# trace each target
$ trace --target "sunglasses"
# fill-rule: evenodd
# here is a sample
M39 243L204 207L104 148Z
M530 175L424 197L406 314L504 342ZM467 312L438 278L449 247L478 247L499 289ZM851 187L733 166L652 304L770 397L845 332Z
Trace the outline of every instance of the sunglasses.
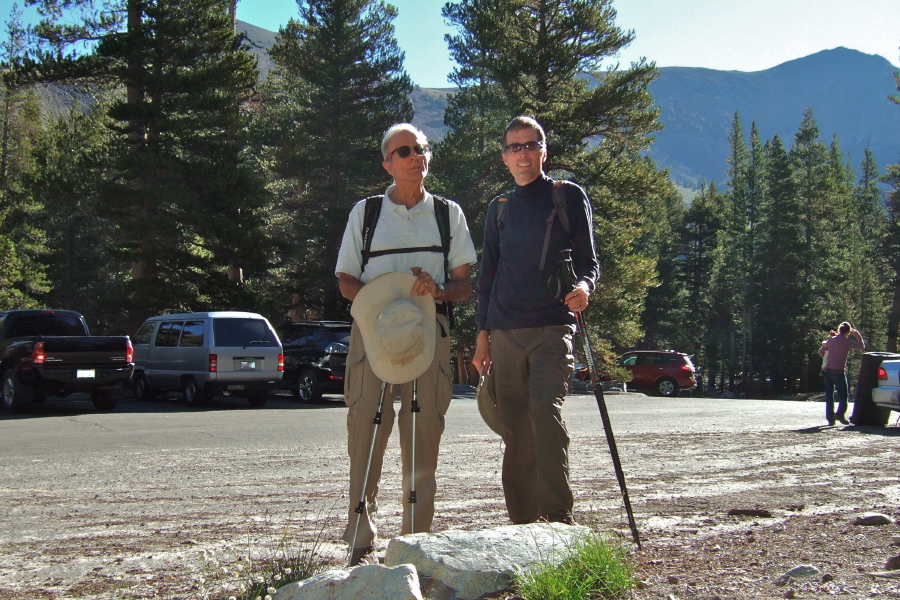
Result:
M539 149L543 149L544 145L542 141L531 141L523 144L519 143L515 143L509 144L504 147L504 153L517 154L523 151L532 152Z
M428 144L417 144L413 146L401 146L391 151L384 160L389 160L394 153L402 159L409 157L410 153L414 151L419 156L423 156L431 152Z

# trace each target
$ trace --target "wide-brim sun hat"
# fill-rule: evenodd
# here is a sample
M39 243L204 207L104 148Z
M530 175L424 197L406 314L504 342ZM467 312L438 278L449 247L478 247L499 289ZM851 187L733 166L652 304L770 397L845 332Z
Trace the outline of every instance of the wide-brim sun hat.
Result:
M478 410L482 418L491 430L503 438L504 436L497 413L496 400L493 388L494 383L493 378L493 373L490 372L486 375L481 375L476 396Z
M372 370L377 377L386 383L399 384L413 381L426 372L434 359L436 331L434 298L430 295L416 296L409 294L417 278L411 274L395 272L380 275L362 286L351 306L351 313L361 332L366 356Z

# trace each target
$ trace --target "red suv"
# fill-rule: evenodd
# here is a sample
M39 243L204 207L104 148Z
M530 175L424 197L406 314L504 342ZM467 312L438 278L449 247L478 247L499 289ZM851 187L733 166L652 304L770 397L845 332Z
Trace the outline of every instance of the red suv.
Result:
M637 350L625 353L619 360L619 364L632 373L632 379L627 385L632 388L651 390L660 395L670 397L677 395L681 390L690 390L696 388L695 373L695 368L687 354L673 351L647 351Z

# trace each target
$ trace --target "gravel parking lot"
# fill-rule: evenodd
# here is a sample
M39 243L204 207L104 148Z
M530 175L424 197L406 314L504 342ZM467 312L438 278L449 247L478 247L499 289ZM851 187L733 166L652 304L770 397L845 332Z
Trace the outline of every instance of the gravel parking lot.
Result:
M0 416L0 439L4 439L0 487L4 517L0 523L0 598L225 598L222 586L241 577L234 572L243 558L268 558L282 543L294 547L321 535L321 558L342 563L344 548L339 540L346 503L345 408L338 395L316 405L302 405L288 396L273 396L263 409L250 408L244 399L217 398L209 408L191 409L174 397L142 403L127 399L113 413L96 413L89 401L48 401L27 414ZM900 597L897 581L869 576L900 550L891 543L898 526L863 528L850 525L853 515L872 510L896 516L900 490L895 468L898 428L826 427L822 402L679 397L672 400L620 392L606 396L644 549L631 549L638 578L645 582L634 598L743 598ZM507 523L499 481L502 444L480 420L472 394L461 389L448 414L440 468L435 529L485 527ZM571 467L578 520L615 533L630 548L630 534L593 395L570 395L563 412L572 436ZM379 518L382 550L400 528L399 454L395 434L386 461ZM830 576L778 587L774 581L791 567L813 563ZM757 515L728 515L735 509Z

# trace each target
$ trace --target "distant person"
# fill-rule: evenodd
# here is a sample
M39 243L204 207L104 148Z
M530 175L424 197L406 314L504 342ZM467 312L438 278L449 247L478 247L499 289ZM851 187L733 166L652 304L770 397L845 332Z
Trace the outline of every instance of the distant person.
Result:
M463 212L456 202L434 196L423 187L432 155L425 134L407 122L388 128L381 143L382 166L394 179L383 195L360 201L351 210L342 241L335 270L342 296L353 302L377 276L401 273L412 279L408 292L411 296L433 299L435 319L424 326L432 327L435 340L433 356L427 356L427 370L419 377L399 378L402 383L390 382L384 402L383 423L378 427L365 493L365 504L358 531L356 506L362 497L381 383L390 379L375 375L386 356L368 354L365 348L370 342L356 317L352 325L345 382L345 402L349 407L347 422L350 473L348 525L342 538L351 546L351 565L360 563L373 553L377 530L372 514L377 510L378 485L386 447L395 417L394 397L401 396L399 424L404 498L414 489L417 497L415 505L404 503L401 534L411 533L413 518L416 532L430 532L434 512L435 480L439 444L452 394L448 316L448 302L465 300L471 292L469 266L478 260ZM413 454L411 428L412 379L416 380L420 412L417 417L416 449ZM379 332L381 340L395 335L400 344L416 331L412 327L409 334L399 331ZM449 239L445 255L438 210L448 222ZM379 210L373 231L366 225L369 205ZM404 371L409 365L406 358L402 363L383 366L386 372ZM396 328L410 327L411 319L393 317ZM410 476L411 456L415 456L415 480Z
M865 350L865 343L859 331L853 329L850 323L846 321L840 324L837 335L824 340L817 353L824 358L823 365L823 370L825 386L826 418L829 426L833 426L836 420L845 425L850 425L845 416L848 398L848 383L846 371L849 352L854 349L859 350ZM833 403L835 389L838 395L838 409L835 415Z

